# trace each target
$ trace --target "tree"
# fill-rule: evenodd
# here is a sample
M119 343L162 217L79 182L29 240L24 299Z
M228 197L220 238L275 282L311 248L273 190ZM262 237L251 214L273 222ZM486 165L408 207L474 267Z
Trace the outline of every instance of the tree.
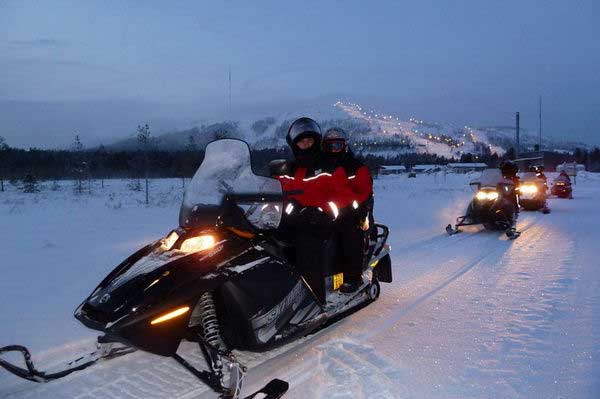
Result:
M196 151L197 147L196 145L194 136L191 133L188 138L188 142L186 146L186 150L189 151L193 152Z
M5 141L4 137L0 136L0 191L4 193L4 170L3 172L4 161L5 155L9 148Z
M147 206L149 203L149 194L148 171L148 148L150 144L151 140L151 135L149 125L145 124L146 125L138 125L137 130L137 139L144 154L144 163L145 185L145 202Z
M79 152L82 151L83 147L83 145L78 134L76 134L73 146L73 148L75 152Z
M101 188L104 188L104 183L105 175L107 171L106 166L108 156L105 146L101 144L95 154L96 161L95 165L96 173L97 178L99 174L101 181Z
M37 180L34 174L32 173L28 173L25 177L23 181L24 185L23 186L23 191L26 193L34 193L38 191L39 191L38 185L37 184Z
M83 149L83 145L78 134L76 134L72 147L75 154L75 165L73 169L77 182L76 189L77 193L81 194L83 191L83 181L87 168L87 163L80 158L82 157L81 153Z

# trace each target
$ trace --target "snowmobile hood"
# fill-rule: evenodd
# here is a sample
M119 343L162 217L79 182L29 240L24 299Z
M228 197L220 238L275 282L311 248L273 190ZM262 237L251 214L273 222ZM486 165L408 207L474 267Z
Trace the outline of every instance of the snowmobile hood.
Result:
M160 241L150 245L132 255L111 272L75 312L75 317L90 328L113 333L123 326L145 318L153 317L165 309L178 305L191 303L204 292L213 288L227 279L228 271L224 266L232 255L242 252L249 245L248 241L229 236L208 250L191 254L169 253L160 250Z
M542 182L543 184L543 179L542 179L532 172L527 172L523 174L521 178L520 177L521 182L533 182L538 183Z

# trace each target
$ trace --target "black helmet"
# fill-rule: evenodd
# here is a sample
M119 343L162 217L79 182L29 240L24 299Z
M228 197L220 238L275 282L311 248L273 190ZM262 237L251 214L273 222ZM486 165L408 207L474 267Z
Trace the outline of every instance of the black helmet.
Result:
M508 177L512 177L516 176L519 170L518 167L513 161L508 160L503 162L500 165L500 169L502 173L503 176Z
M343 129L335 127L337 128L331 128L327 130L323 138L322 143L323 151L328 154L333 154L331 155L339 154L347 152L347 140L348 138L346 133Z
M286 138L287 143L290 147L294 148L297 141L303 138L307 137L311 137L315 139L315 143L314 146L316 147L320 146L321 142L321 131L320 127L317 122L310 118L306 117L301 118L297 119L290 125Z

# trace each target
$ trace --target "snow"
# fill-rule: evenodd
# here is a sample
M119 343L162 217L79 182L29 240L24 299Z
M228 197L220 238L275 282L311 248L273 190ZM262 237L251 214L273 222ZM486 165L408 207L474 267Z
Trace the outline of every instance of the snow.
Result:
M390 226L394 283L383 285L380 300L294 345L290 345L262 354L239 354L249 368L244 392L248 394L275 377L291 382L287 398L600 398L600 269L597 261L600 220L596 205L600 199L600 175L586 172L579 173L572 200L550 199L551 214L522 212L517 226L523 235L514 242L499 234L472 227L455 236L446 236L444 226L462 213L473 193L467 183L480 174L445 174L440 172L409 179L403 175L383 176L375 181L376 218ZM167 234L175 226L182 197L181 179L151 181L151 205L143 205L144 193L128 191L126 181L107 181L104 190L95 185L91 194L75 195L70 182L61 182L62 190L24 194L9 185L6 193L0 193L0 253L2 276L0 283L0 346L17 343L29 346L40 365L55 363L49 359L68 359L92 343L95 335L73 319L73 311L111 269L136 249ZM137 352L47 384L29 383L0 370L0 397L5 398L212 398L217 397L170 359ZM197 363L200 356L195 346L185 342L179 352Z

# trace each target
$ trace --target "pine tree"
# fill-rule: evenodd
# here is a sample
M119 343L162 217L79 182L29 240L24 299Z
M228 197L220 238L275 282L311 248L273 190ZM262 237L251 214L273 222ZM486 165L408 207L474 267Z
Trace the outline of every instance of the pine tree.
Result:
M78 134L75 135L75 140L73 146L74 151L78 152L82 151L83 147L83 145Z
M9 148L5 141L4 137L0 136L0 191L4 193L4 169L3 171L5 153L7 152Z
M32 173L28 173L23 180L23 191L26 193L34 193L39 191L39 189L35 175Z
M83 145L78 134L76 134L72 147L75 154L75 164L74 171L77 182L76 189L77 193L80 194L83 192L83 180L87 164L81 160L81 153L83 149Z
M186 150L189 151L196 151L197 147L196 145L194 136L191 133L188 138L188 142L186 146Z
M138 125L137 130L137 138L141 148L144 153L144 163L145 185L145 202L147 206L149 203L149 194L148 171L148 148L151 142L151 135L149 125L145 124L146 125Z

